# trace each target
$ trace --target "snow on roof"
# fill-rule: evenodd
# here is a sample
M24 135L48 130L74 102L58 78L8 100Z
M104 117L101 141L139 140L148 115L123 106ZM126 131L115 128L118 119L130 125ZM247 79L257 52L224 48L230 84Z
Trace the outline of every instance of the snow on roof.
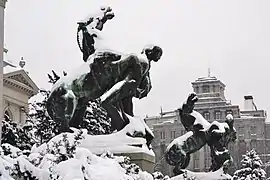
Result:
M13 72L20 70L20 68L16 67L17 66L12 63L12 62L5 60L3 60L3 73L5 74Z
M20 68L9 66L4 66L3 71L4 75L5 74L13 72L21 70L20 69Z
M195 81L204 81L215 80L216 82L217 78L215 77L203 77L199 78Z
M4 68L6 66L16 67L17 66L12 63L12 62L5 60L3 60L3 64Z

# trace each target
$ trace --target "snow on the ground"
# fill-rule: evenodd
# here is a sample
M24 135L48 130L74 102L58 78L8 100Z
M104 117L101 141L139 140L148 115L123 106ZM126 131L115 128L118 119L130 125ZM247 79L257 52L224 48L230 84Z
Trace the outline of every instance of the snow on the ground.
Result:
M101 154L108 151L116 154L121 153L130 153L143 152L150 155L154 156L154 152L147 147L145 138L128 136L127 133L132 135L137 132L142 132L144 135L146 130L151 133L153 133L146 124L143 119L137 117L133 117L129 116L130 122L127 126L120 131L111 134L103 135L88 135L86 131L84 131L84 138L79 146L88 149L95 154ZM47 148L47 147L51 148L55 144L52 142L58 141L62 136L55 136L48 144L44 144L36 148L35 145L32 149L32 152L38 152ZM68 138L71 143L73 143L75 134L73 133L66 133ZM73 129L75 132L79 130ZM142 147L138 147L138 145L141 146Z
M125 174L125 170L113 159L105 158L105 159L92 154L90 151L84 148L77 148L76 152L75 157L67 161L60 162L55 169L56 172L62 177L66 180L83 179L86 177L86 179L97 180L107 180L105 179L112 180L119 180L123 179L124 180L130 178ZM82 168L84 169L82 172Z
M232 178L229 174L225 174L224 175L223 170L222 168L218 170L213 172L194 172L187 170L186 170L188 178L189 177L194 177L199 180L228 180ZM177 175L179 176L172 177L171 180L184 180L184 179L183 175Z
M68 154L68 147L70 147L74 144L83 142L80 140L87 136L86 132L82 132L82 137L78 140L75 139L80 131L72 133L63 133L55 137L48 142L39 147L34 147L29 156L23 155L19 149L6 144L5 147L10 149L11 155L5 155L1 152L0 161L0 180L11 180L15 179L11 175L12 172L19 172L22 174L28 174L25 172L28 172L40 180L56 179L54 180L80 180L84 179L95 180L133 180L137 179L144 180L153 180L152 175L146 172L140 170L134 177L127 173L126 169L121 166L117 158L112 158L105 156L97 156L85 148L77 146L71 154L68 159L60 160L62 154L63 155Z
M11 180L15 179L10 174L27 174L29 172L38 179L43 180L48 180L52 179L57 180L81 180L83 179L96 180L154 180L153 176L147 172L140 169L137 173L129 173L121 164L123 161L123 157L112 158L111 156L97 156L94 151L99 151L99 147L104 151L99 153L100 154L109 150L108 147L112 145L111 150L115 151L132 153L141 150L141 148L129 147L128 144L146 143L143 138L132 138L127 136L126 133L133 133L136 131L142 131L146 128L143 120L130 117L131 121L129 125L125 127L122 131L109 135L104 135L88 136L86 130L82 130L82 131L74 129L74 133L63 133L54 137L47 143L45 143L39 147L33 146L30 155L26 156L17 148L7 144L3 144L0 153L0 180ZM218 180L231 178L228 174L223 174L223 169L217 170L219 171L204 173L206 172L195 172L187 171L187 177L195 177L201 180ZM170 178L173 180L183 180L183 175ZM4 151L10 152L9 155L4 155ZM187 132L187 136L193 134ZM76 148L71 148L75 145ZM122 146L126 144L128 146ZM149 149L147 152L150 153Z

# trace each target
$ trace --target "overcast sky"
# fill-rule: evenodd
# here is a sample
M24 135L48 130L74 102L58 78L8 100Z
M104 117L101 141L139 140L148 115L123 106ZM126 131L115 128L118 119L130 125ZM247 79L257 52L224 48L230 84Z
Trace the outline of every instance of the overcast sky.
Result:
M188 95L192 91L191 82L199 77L207 76L207 68L211 66L211 74L223 81L226 85L225 95L227 99L243 108L244 95L253 95L258 108L270 111L269 93L270 83L269 61L270 57L270 0L199 0L195 1L189 0L182 1L178 0L138 0L134 1L122 0L31 0L24 1L20 0L8 0L6 9L5 30L5 40L6 46L9 50L8 59L17 64L22 55L27 62L25 68L29 71L31 76L38 86L48 88L47 77L46 73L53 69L57 72L64 70L68 72L83 64L82 56L77 45L76 39L77 21L83 19L89 14L96 11L102 5L110 5L115 13L115 18L104 26L104 34L109 44L114 50L130 53L139 53L145 44L154 43L160 45L164 51L162 59L151 67L151 76L153 87L147 98L135 102L135 113L140 116L151 115L158 115L161 105L164 111L172 110L179 108Z

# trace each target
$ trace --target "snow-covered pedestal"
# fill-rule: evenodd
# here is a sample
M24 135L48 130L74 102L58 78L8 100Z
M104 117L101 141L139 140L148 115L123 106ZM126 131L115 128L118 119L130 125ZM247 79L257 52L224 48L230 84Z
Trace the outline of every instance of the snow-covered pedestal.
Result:
M140 166L144 170L149 172L153 172L155 160L154 152L147 147L145 138L128 136L127 133L132 135L138 132L142 132L145 136L146 130L151 133L151 131L142 119L138 117L133 117L129 116L130 122L125 128L118 132L106 135L87 135L82 142L80 146L89 149L93 154L97 154L99 155L105 152L110 152L116 155L123 156L127 156L131 158L131 162L135 163Z

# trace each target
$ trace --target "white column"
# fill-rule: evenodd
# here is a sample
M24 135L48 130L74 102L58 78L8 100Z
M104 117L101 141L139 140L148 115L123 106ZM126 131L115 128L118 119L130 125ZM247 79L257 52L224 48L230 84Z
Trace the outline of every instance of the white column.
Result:
M4 104L3 95L3 63L4 45L4 13L5 5L7 1L8 0L0 0L0 51L1 49L0 54L0 138L1 140L2 132L2 121L4 117L4 112L3 102Z

